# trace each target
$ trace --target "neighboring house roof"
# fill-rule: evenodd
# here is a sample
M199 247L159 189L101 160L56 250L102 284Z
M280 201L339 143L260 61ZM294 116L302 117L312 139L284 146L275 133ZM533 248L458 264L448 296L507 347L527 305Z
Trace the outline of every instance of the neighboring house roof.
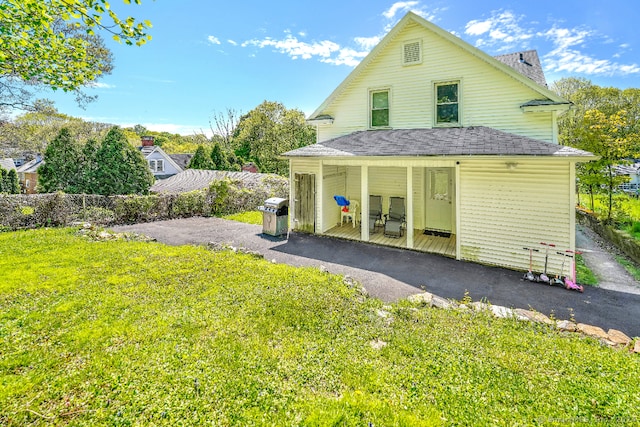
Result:
M220 180L228 177L233 180L240 180L249 185L254 184L258 185L265 176L269 176L272 174L267 174L244 172L188 169L169 178L157 181L150 189L150 192L175 194L208 188L213 181Z
M8 171L9 170L16 170L15 164L12 158L0 158L0 168L1 168Z
M579 157L586 161L596 158L591 153L573 148L559 145L482 126L475 126L463 128L397 129L387 130L361 131L283 153L284 157L328 157L365 156L530 156Z
M193 156L193 154L169 154L169 156L175 163L179 165L182 170L188 169L187 168L187 167L190 161Z
M494 58L516 70L516 71L532 80L541 86L547 88L547 82L536 50L527 50L529 51L517 52L496 56Z
M639 169L640 165L636 164L632 164L634 165L616 165L614 168L616 174L619 175L635 175L639 173Z
M540 94L540 99L548 99L557 104L570 104L568 101L546 88L546 82L542 86L528 75L523 74L504 62L489 55L447 31L433 24L412 12L408 12L400 21L375 47L329 96L309 117L308 121L323 120L330 120L332 117L322 117L326 114L325 109L340 95L348 88L352 81L360 75L368 66L384 49L409 23L414 22L448 41L457 47L482 60ZM527 56L533 65L533 56ZM539 73L530 72L532 76ZM510 58L503 58L510 62Z
M25 163L17 169L17 172L22 173L28 173L37 172L38 168L42 166L45 162L44 161L41 157L36 157L36 158L26 163Z

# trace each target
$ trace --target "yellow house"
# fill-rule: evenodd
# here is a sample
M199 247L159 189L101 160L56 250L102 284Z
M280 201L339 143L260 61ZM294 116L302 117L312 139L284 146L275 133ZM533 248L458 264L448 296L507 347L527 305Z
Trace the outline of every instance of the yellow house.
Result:
M494 58L413 13L408 13L384 38L307 120L317 127L317 143L282 154L290 161L291 204L291 229L446 255L457 259L527 270L530 256L524 247L542 248L540 242L554 243L561 250L575 250L575 164L596 159L591 153L558 145L557 117L570 108L570 103L548 90L537 53L526 51ZM342 208L335 201L336 194L357 202L354 223L344 223ZM399 212L401 227L390 230L383 224ZM550 256L550 272L559 272L562 257ZM535 254L534 269L542 270L545 258L542 251ZM376 215L381 203L382 215Z

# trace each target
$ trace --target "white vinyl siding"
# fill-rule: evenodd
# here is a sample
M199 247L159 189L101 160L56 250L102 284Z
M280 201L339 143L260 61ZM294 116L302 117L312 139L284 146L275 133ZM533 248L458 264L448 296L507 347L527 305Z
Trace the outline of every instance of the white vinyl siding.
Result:
M339 195L349 198L346 194L346 167L342 166L324 166L322 170L323 172L323 192L322 203L325 207L322 219L322 226L321 233L330 229L340 222L340 208L335 201L334 196Z
M334 117L333 125L319 125L318 142L369 128L369 104L370 88L393 87L393 100L390 112L390 125L394 128L434 128L434 83L454 80L460 80L464 90L460 114L463 126L485 126L546 141L553 142L553 128L552 113L523 113L519 106L528 101L540 98L540 94L467 52L455 46L419 25L412 23L397 35L380 53L322 113ZM400 53L406 40L422 39L422 63L408 67L403 65Z
M540 242L554 243L560 251L572 248L572 229L574 211L570 201L570 163L556 162L548 160L508 160L485 160L481 161L462 161L460 165L460 259L513 268L525 271L529 268L529 253L523 247L541 247ZM549 256L550 272L559 273L562 258L554 252ZM542 271L544 267L544 253L534 253L534 271ZM516 164L510 169L506 166L508 162ZM565 263L565 274L570 267Z

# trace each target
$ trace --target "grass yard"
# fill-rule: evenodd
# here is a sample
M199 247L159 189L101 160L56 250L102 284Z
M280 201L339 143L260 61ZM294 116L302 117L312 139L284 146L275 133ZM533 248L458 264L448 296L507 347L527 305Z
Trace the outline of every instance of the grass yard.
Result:
M247 211L245 212L237 213L224 216L222 218L235 221L240 222L257 225L263 225L263 216L262 212L258 211Z
M0 425L16 426L175 425L301 426L560 425L638 425L640 421L640 356L610 349L591 339L563 334L540 324L495 319L486 314L421 308L402 302L386 308L379 300L364 298L340 277L313 270L274 264L250 255L135 241L96 241L78 236L75 229L0 232Z

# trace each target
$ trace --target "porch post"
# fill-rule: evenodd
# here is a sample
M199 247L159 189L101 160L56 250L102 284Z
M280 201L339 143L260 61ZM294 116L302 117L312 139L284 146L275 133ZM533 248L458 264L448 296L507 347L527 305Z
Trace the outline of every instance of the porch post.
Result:
M324 181L323 162L321 159L319 162L319 169L318 176L316 180L316 188L315 201L316 211L314 212L316 227L316 234L323 234L325 230L324 227L324 208L323 204L324 192L323 185Z
M361 169L361 236L361 241L369 241L369 209L368 170L368 166L362 164Z
M569 225L569 245L570 249L575 251L576 239L575 240L576 220L576 162L569 162L569 192L570 197L569 212L569 216L570 220Z
M406 242L407 248L413 249L414 245L414 227L413 212L414 214L413 205L413 166L407 166L406 179L407 208L406 215L406 230L405 230L407 239Z
M455 224L456 226L455 231L456 247L456 251L455 255L457 260L461 260L461 193L460 189L461 185L460 180L460 162L457 160L455 168Z

